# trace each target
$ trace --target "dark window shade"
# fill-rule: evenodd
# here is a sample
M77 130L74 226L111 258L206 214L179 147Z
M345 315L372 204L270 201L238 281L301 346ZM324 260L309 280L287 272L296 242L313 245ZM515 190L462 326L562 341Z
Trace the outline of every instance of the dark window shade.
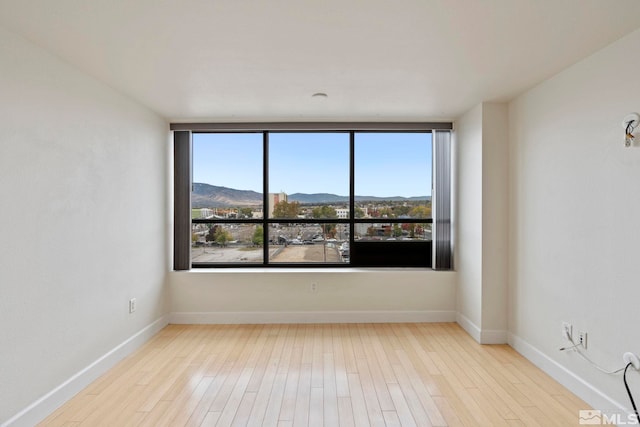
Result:
M191 132L187 131L174 131L174 138L174 236L174 270L189 270L191 266L190 251L191 253Z
M433 233L434 253L433 268L437 270L447 270L452 269L453 265L451 234L451 154L450 131L433 131L434 169L433 212Z

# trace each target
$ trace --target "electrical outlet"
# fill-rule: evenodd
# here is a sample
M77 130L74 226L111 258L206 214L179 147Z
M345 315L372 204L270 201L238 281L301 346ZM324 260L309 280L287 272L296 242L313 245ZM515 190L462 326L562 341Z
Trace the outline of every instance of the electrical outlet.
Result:
M136 298L133 298L129 300L129 313L131 313L135 312L137 307L137 303Z
M578 336L578 340L576 344L580 345L585 349L587 349L587 332L580 331Z
M318 284L316 282L312 282L310 285L310 290L312 293L316 293L318 289Z
M572 324L571 324L567 322L563 322L562 325L562 337L564 340L571 341L572 339Z

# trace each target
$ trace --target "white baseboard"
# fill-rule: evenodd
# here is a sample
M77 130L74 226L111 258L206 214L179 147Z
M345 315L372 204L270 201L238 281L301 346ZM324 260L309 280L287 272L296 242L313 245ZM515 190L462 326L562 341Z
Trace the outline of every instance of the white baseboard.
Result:
M41 421L63 404L124 358L133 352L168 324L168 316L166 315L153 322L74 375L66 381L28 406L8 420L3 423L0 427L7 427L32 426Z
M286 323L405 323L440 322L453 322L457 319L455 311L307 311L303 312L177 312L171 313L169 322L173 324L263 324Z
M601 391L536 348L521 338L515 335L510 333L508 337L508 341L509 345L535 365L594 408L600 410L604 413L615 412L622 414L627 414L628 410L620 403L614 400Z
M506 344L508 341L508 332L505 330L483 330L465 316L457 312L456 317L456 322L480 344Z

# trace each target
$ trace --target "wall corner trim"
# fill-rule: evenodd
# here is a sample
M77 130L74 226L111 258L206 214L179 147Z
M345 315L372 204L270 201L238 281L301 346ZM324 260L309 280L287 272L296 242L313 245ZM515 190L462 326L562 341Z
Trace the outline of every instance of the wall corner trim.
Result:
M505 330L481 330L481 337L480 344L508 344L508 332Z
M505 330L483 330L474 323L469 318L458 312L456 315L456 322L475 340L480 344L508 344L508 332Z
M481 329L474 323L468 318L462 314L458 312L456 315L456 322L475 340L479 343L481 343Z
M121 360L135 351L169 323L169 315L164 315L159 318L133 335L55 388L32 403L14 416L2 423L0 427L33 426L40 422L67 401L115 365Z

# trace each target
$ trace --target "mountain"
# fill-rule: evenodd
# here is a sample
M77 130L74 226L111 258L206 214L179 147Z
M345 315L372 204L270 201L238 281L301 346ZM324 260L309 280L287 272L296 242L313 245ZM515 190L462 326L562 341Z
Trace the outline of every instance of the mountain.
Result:
M239 190L202 183L194 183L192 194L192 206L196 208L211 207L209 208L220 207L218 208L241 206L256 206L262 204L263 198L261 193L249 190ZM342 196L326 193L307 194L303 193L296 193L288 195L289 202L297 201L301 204L315 204L348 203L349 200L347 196ZM355 201L360 202L369 201L373 202L380 201L419 201L430 200L432 196L404 197L397 196L393 197L359 196L355 196Z
M194 183L192 194L192 207L196 208L211 207L227 207L261 205L263 199L262 194L251 190L239 190L202 183Z
M348 203L350 199L346 196L340 196L332 194L324 193L307 194L303 193L295 193L288 196L288 201L297 201L302 204L317 204L340 203ZM373 202L392 201L419 201L430 200L431 196L403 197L399 196L389 197L367 196L359 196L355 195L355 202L364 202L369 201Z
M359 196L355 195L355 201L358 202L370 201L374 202L379 201L379 202L384 201L430 201L432 196L422 196L406 197L398 196L388 197L366 196Z
M314 204L337 203L348 203L349 198L345 196L339 196L334 194L324 193L307 194L303 193L295 193L287 196L290 202L296 201L302 204Z

